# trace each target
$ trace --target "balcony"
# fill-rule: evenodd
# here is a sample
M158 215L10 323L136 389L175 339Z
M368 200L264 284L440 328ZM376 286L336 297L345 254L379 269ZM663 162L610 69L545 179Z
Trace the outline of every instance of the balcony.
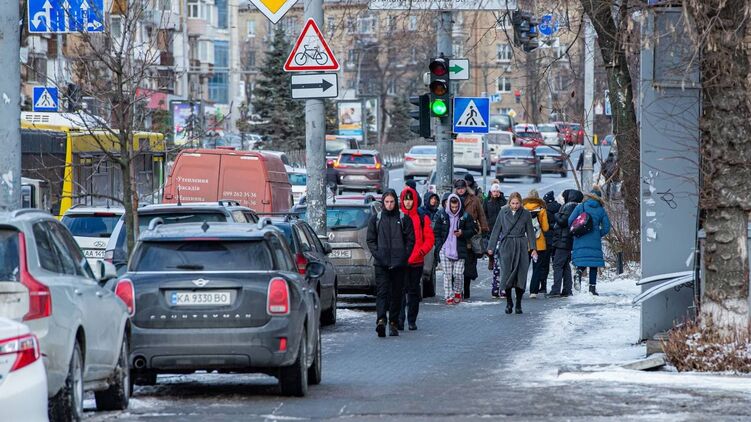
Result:
M160 53L160 65L163 66L174 66L175 62L174 54L171 52L167 51L163 51L161 52Z

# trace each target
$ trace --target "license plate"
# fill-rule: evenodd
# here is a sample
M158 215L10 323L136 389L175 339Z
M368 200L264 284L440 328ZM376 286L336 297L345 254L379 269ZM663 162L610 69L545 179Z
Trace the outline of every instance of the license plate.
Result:
M196 292L190 291L173 291L169 293L169 301L172 306L202 306L231 305L231 291L225 291L213 290L211 291L200 291Z
M101 249L84 249L83 252L85 257L88 258L92 258L103 259L105 255L105 250Z
M351 258L352 254L353 253L349 250L333 250L328 256L331 258Z
M547 163L553 163L556 161L552 158L544 158L540 161Z
M510 162L511 165L515 165L518 166L526 164L522 161L518 160L514 160Z
M351 180L368 180L367 176L359 175L354 175L352 176L348 176L348 179Z
M417 160L418 163L421 164L427 165L428 164L432 164L432 161L430 160Z

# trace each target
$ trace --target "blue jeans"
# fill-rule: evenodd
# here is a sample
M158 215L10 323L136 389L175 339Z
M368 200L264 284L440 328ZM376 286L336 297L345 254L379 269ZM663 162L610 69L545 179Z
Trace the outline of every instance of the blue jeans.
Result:
M577 272L581 274L581 275L589 268L589 284L592 285L596 285L598 272L598 267L581 267L577 267Z

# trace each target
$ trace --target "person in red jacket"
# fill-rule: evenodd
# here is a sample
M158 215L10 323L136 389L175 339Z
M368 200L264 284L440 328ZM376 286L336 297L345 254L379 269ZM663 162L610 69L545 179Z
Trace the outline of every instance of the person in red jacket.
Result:
M404 286L406 301L402 299L402 310L399 317L398 330L404 330L404 323L406 318L410 330L417 330L416 321L422 296L420 285L424 263L424 258L432 249L435 241L429 216L421 214L418 209L418 193L407 185L400 195L400 204L401 212L411 220L415 236L415 244L408 258L408 264L405 275Z

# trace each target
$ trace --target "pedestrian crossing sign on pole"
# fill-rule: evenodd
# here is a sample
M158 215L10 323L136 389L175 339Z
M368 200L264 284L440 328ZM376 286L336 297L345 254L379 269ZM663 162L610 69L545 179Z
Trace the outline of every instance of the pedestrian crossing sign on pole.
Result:
M57 112L58 110L59 102L58 87L36 86L33 89L33 111L40 112Z
M453 133L489 133L489 109L490 103L489 98L483 97L455 97L453 104Z

